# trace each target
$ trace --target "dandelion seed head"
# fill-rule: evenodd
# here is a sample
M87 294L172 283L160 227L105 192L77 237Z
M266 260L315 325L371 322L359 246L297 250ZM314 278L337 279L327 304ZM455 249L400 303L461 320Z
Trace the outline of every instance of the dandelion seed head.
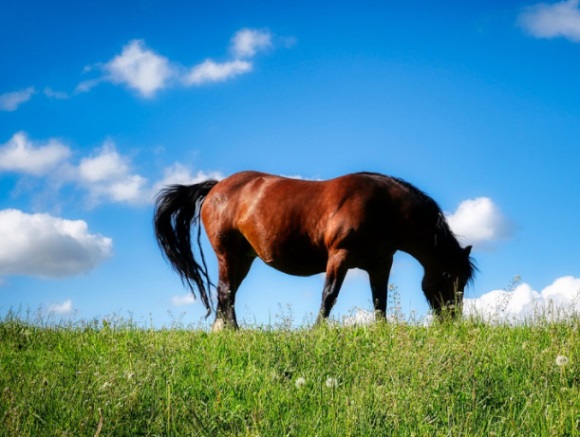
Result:
M558 355L556 358L556 365L560 367L567 365L569 361L567 357L562 355Z
M326 381L325 383L328 388L332 388L337 387L338 384L336 379L335 378L329 377Z
M306 382L305 378L301 377L300 377L296 379L295 384L296 388L300 388L306 384Z

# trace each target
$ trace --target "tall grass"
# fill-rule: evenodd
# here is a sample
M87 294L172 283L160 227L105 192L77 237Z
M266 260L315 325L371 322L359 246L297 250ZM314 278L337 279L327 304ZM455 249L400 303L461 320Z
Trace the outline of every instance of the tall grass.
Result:
M427 327L404 323L380 323L366 327L323 327L316 329L250 329L210 334L201 330L178 328L158 330L136 327L129 322L112 324L96 321L73 325L37 325L9 316L0 321L0 435L18 436L83 435L319 436L451 435L458 436L580 435L580 341L577 321L525 326L492 326L477 322L437 323Z

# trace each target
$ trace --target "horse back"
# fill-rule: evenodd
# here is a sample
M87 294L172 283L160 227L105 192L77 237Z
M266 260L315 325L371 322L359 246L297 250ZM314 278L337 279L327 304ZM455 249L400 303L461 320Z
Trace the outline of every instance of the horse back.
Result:
M283 271L294 274L312 274L324 270L329 252L343 248L356 252L390 251L386 244L390 234L395 235L394 197L390 191L386 180L366 174L352 174L326 181L310 181L281 177L258 172L241 172L224 179L211 190L202 207L202 219L212 246L218 253L228 250L233 241L246 240L253 252L267 263Z

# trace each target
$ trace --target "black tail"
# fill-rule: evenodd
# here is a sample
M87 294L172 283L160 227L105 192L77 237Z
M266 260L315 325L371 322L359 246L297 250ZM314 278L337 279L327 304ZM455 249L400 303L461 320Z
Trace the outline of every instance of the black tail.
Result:
M200 212L203 201L212 188L219 182L215 180L208 180L201 183L187 186L181 185L171 185L160 192L156 200L154 220L155 235L158 243L166 258L181 278L182 282L188 285L195 297L195 288L197 288L202 301L207 310L208 317L211 311L209 290L212 284L210 280L200 242L201 229ZM196 261L192 252L191 237L191 224L197 227L197 243L201 260L201 264Z

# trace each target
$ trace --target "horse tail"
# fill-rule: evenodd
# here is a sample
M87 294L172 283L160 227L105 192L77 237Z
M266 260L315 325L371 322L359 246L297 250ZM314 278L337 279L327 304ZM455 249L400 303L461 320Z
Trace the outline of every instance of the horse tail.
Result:
M211 310L209 290L212 285L200 242L201 229L200 212L203 201L210 191L219 182L215 180L208 180L197 184L189 185L171 185L161 191L156 200L154 218L154 228L157 241L165 257L169 262L174 270L178 273L183 283L187 285L194 296L196 287L207 312L206 317L210 315ZM201 264L197 262L192 251L191 236L191 224L197 228L197 243Z

